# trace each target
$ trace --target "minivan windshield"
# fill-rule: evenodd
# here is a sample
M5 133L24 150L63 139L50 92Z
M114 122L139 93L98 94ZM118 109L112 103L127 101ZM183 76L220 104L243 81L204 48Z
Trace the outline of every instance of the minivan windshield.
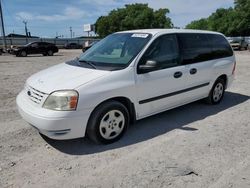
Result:
M126 67L133 59L142 49L150 39L151 38L151 34L143 33L116 33L108 36L99 42L94 45L88 50L79 57L79 62L89 62L98 67L99 66L123 67Z

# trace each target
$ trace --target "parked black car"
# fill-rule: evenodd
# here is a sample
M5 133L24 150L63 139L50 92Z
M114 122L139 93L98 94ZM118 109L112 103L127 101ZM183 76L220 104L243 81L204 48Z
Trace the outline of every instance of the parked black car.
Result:
M66 43L64 46L65 49L81 49L82 47L82 45L75 43Z
M2 55L3 51L2 47L1 49L0 47L0 55Z
M53 56L54 53L58 52L58 49L54 44L45 42L33 42L24 46L13 48L10 53L16 55L16 56L20 56L24 57L28 55L29 54L43 54L45 56Z

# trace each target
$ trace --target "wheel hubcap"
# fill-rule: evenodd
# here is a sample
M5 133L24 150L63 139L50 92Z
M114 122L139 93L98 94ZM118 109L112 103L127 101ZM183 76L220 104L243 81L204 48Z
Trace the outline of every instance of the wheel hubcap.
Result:
M213 100L216 102L218 102L221 98L222 97L224 88L222 83L218 83L215 87L213 93Z
M124 128L125 122L125 118L122 112L118 110L111 110L105 114L101 120L99 128L100 133L102 137L109 140L114 138L120 135Z

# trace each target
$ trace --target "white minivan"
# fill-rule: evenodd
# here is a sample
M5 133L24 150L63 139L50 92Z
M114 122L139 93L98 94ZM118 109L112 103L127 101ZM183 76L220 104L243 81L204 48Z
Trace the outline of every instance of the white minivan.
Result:
M135 121L191 102L205 98L210 104L217 104L222 100L225 89L232 83L236 63L234 54L230 45L222 34L214 32L178 29L146 29L120 32L109 35L84 53L78 58L49 68L33 75L26 81L24 88L17 97L17 106L22 117L42 134L53 139L69 139L87 136L96 143L110 143L120 139L130 124Z

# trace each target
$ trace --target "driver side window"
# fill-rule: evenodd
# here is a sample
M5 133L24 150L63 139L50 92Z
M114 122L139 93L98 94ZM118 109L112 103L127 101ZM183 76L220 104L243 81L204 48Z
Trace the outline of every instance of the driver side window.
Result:
M30 45L32 46L30 47L36 48L34 47L38 47L38 43L34 43Z
M179 64L179 50L176 35L171 34L167 34L159 37L156 39L155 40L146 51L141 59L139 63L139 65L143 65L144 64L148 61L153 61L157 62L157 70L163 69L176 66Z

